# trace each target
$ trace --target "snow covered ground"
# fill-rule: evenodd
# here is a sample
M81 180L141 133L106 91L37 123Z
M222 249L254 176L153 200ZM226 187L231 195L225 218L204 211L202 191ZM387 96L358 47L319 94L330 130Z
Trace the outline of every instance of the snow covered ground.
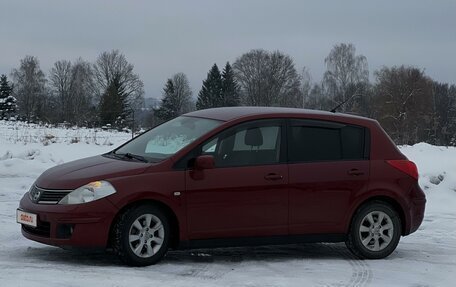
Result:
M456 148L437 147L425 144L401 147L402 152L417 163L420 171L420 184L426 192L428 201L424 222L417 232L402 239L396 251L384 260L358 260L351 256L343 244L310 244L248 248L229 248L225 249L169 252L165 260L157 265L143 268L133 268L122 266L113 254L67 251L26 240L20 233L20 227L15 221L15 212L19 200L40 173L51 166L72 160L105 152L127 140L130 136L125 133L98 131L87 129L56 129L0 122L0 286L207 286L425 286L453 286L456 270Z

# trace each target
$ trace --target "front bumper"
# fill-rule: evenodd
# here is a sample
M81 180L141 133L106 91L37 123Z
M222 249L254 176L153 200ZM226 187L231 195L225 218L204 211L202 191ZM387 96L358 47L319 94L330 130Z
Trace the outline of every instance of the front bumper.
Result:
M109 237L110 226L117 212L117 208L107 199L100 199L89 203L77 205L39 204L32 203L27 192L20 201L19 209L32 213L37 214L38 223L36 228L22 225L22 234L27 238L39 242L50 245L65 247L100 248L106 248Z

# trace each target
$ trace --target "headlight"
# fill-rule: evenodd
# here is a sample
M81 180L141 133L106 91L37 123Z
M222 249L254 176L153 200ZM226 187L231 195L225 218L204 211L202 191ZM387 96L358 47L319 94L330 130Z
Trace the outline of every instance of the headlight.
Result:
M95 181L80 187L71 192L62 199L58 204L78 204L90 202L110 195L116 192L115 188L107 181Z

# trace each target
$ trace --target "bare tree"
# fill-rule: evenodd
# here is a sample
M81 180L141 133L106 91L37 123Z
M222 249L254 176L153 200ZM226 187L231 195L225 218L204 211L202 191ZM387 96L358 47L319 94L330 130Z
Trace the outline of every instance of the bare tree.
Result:
M91 64L79 58L73 65L71 71L70 94L72 107L71 112L74 117L70 121L80 126L85 123L94 121L95 117L94 99L95 87L93 70Z
M138 75L133 72L134 66L126 60L125 56L117 50L109 52L103 52L98 58L94 66L95 83L97 88L97 93L100 103L102 120L106 123L112 122L119 117L124 117L129 110L134 108L143 101L144 90L144 86ZM120 112L113 113L108 103L112 103L115 102L121 105ZM118 98L118 100L113 101L108 98L111 97Z
M57 61L51 69L49 78L51 90L55 99L58 116L56 120L60 122L65 121L70 123L79 125L89 121L93 121L95 117L94 112L93 94L95 93L94 87L93 71L91 64L79 58L74 64L66 60Z
M194 110L192 103L192 93L187 76L183 73L178 73L171 77L174 85L174 89L176 101L176 109L179 115Z
M309 70L307 67L303 67L301 75L301 87L302 103L302 107L305 108L307 107L310 99L309 98L312 88L312 78Z
M17 69L13 69L11 75L13 79L13 94L17 99L20 113L25 116L27 120L31 120L34 117L43 117L44 113L43 111L45 107L46 101L45 87L46 81L45 75L40 68L38 59L33 56L25 56L20 62L20 67Z
M433 82L433 88L431 109L432 111L430 135L428 142L437 145L450 145L456 134L456 86L443 83Z
M277 106L302 107L302 100L300 92L300 77L295 68L293 61L290 56L284 54L278 51L270 52L263 50L253 50L240 56L233 65L235 73L236 79L239 85L243 104L255 106Z
M49 77L51 89L54 95L57 100L58 117L58 121L62 121L68 119L71 108L70 103L71 100L70 95L71 82L72 74L72 66L70 61L64 60L60 60L55 62L53 67L51 68Z
M332 99L335 104L345 101L354 94L362 94L366 88L369 78L367 58L362 55L356 55L356 50L354 44L346 44L342 43L334 46L329 55L325 59L326 71L323 78L323 86L327 95ZM352 106L352 103L348 103L340 107L340 111L350 111Z
M432 130L432 111L433 85L432 80L425 75L424 72L416 68L402 66L389 68L385 67L375 73L376 80L374 100L374 104L376 111L374 115L388 132L397 144L413 144L422 141L427 141Z

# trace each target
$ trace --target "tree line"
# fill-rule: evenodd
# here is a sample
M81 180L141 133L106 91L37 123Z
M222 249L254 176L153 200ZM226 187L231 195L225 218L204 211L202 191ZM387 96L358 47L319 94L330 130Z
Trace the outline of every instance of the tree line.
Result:
M434 81L421 69L410 66L383 67L373 73L373 81L370 81L367 57L356 53L355 45L342 43L334 46L324 61L326 68L321 81L313 81L309 70L305 67L299 72L290 56L278 51L252 50L238 57L232 66L228 62L222 75L215 63L210 70L197 97L196 109L224 106L246 105L251 106L276 106L315 109L330 111L341 103L337 111L364 116L377 119L397 144L413 144L421 141L439 145L456 145L456 85ZM163 103L173 96L165 90ZM161 121L170 119L162 114L156 114ZM175 116L180 113L166 113ZM161 109L168 109L162 105Z
M2 81L8 88L7 94L2 91L0 99L10 97L15 103L15 110L4 110L0 105L0 116L7 119L16 114L22 120L37 122L58 123L64 122L81 126L87 125L122 124L128 117L130 110L136 109L142 104L144 93L143 82L133 70L134 66L126 60L125 56L117 50L101 53L94 64L80 58L73 62L66 60L59 60L54 63L47 76L40 67L38 59L33 56L26 56L20 60L20 66L12 70L11 74L12 82L8 81L6 75L2 75Z
M217 107L246 105L251 106L275 106L329 110L339 105L338 112L350 113L377 119L397 144L412 144L423 141L439 145L456 145L456 88L454 84L441 83L433 80L421 69L411 66L401 66L383 67L375 71L370 79L367 57L357 53L354 44L341 43L334 46L324 60L326 70L319 81L313 81L308 68L298 69L290 56L278 51L252 50L240 56L232 63L226 62L222 70L215 64L210 68L195 101L187 76L183 73L177 73L165 81L161 100L159 106L149 110L141 125L152 126L193 110ZM12 71L11 95L17 102L17 113L27 120L40 120L54 123L63 121L79 125L102 125L125 126L134 114L143 104L144 91L143 84L133 67L118 50L101 53L94 64L79 59L74 62L63 60L55 62L47 78L40 68L37 58L28 56L21 60L20 67ZM5 95L1 91L0 104Z

